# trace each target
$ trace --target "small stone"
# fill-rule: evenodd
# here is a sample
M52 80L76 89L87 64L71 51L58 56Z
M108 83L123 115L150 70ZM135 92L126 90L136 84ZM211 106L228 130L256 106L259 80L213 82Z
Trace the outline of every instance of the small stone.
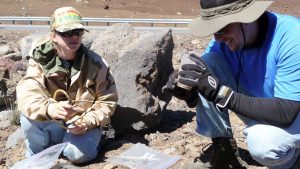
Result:
M6 158L4 157L0 157L0 165L1 165L5 164Z
M116 165L116 164L110 163L106 165L101 169L115 169L119 167Z
M13 166L13 164L14 164L12 160L8 159L6 159L5 166L9 168Z
M109 9L109 6L108 5L105 5L104 9L107 9L105 10Z

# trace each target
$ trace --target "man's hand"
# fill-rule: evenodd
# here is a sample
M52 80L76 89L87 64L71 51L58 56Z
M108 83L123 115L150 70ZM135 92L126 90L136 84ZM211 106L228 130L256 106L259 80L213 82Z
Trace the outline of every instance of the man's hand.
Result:
M178 76L178 70L174 70L172 74L169 77L169 79L167 83L162 89L162 93L165 93L170 94L177 98L177 99L184 100L185 100L188 106L191 107L195 107L197 103L198 99L198 93L195 89L197 88L193 88L190 90L184 89L177 86Z
M76 115L78 113L76 109L67 101L61 101L59 102L54 102L49 104L48 107L47 112L49 116L53 119L58 120L62 120L66 121L70 119Z
M232 89L228 87L224 86L220 86L218 78L214 75L211 72L207 67L203 60L199 57L192 53L191 53L189 57L191 60L195 62L195 64L186 64L182 65L182 71L179 72L179 82L185 85L187 85L197 89L200 94L208 100L213 102L222 108L226 106L233 93Z
M162 87L162 93L164 93L173 94L174 92L174 90L176 86L178 74L178 70L174 70L169 76L168 82L167 82L165 86Z
M216 97L219 86L219 80L208 70L206 65L202 60L201 58L192 53L189 57L191 60L195 62L195 64L186 64L182 65L182 71L179 72L180 77L179 78L179 82L186 85L193 87L196 87L201 94L208 100L210 101L214 101L215 97Z
M185 100L187 96L187 92L189 92L188 90L181 88L177 86L178 76L178 70L174 70L172 74L170 74L169 79L165 86L163 86L162 91L162 93L165 93L170 94L177 98L181 100Z

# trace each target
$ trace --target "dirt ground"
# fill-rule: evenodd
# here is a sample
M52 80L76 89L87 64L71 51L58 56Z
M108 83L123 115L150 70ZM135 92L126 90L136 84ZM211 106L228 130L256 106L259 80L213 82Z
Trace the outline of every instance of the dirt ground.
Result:
M118 155L136 143L140 142L145 144L154 149L172 154L181 155L181 159L170 169L177 169L187 167L202 154L209 154L203 157L203 162L207 162L210 151L208 147L210 140L195 133L195 114L193 109L186 108L179 110L173 110L179 100L173 99L166 112L161 125L151 131L140 133L132 133L113 139L107 139L103 141L102 152L96 160L90 163L78 167L88 169L96 169L100 168L111 169L126 169L126 167L112 164L104 161L108 157ZM50 16L55 8L63 6L73 6L79 10L84 17L100 17L133 18L195 18L199 13L199 0L0 0L0 16ZM24 150L25 148L23 143L17 147L6 151L4 148L8 137L18 126L14 126L10 128L0 131L0 168L7 168L7 166L12 166L15 162L24 158ZM244 124L233 114L231 114L232 125L242 158L249 164L250 168L254 169L265 168L252 160L246 149L246 145L242 131ZM276 0L269 10L274 11L281 13L290 14L300 17L300 4L299 0ZM17 41L29 32L13 31L4 31L0 30L0 44L11 41ZM195 37L185 37L181 36L176 39L176 48L190 48ZM200 48L204 49L207 42L206 38L196 45ZM60 165L55 168L63 168L62 165L67 164L65 160L60 160Z
M56 8L64 6L72 6L79 10L83 17L99 17L132 18L193 18L199 15L199 0L0 0L0 16L50 16L54 10ZM271 6L270 10L293 15L298 16L300 15L300 5L298 0L276 0L272 6Z

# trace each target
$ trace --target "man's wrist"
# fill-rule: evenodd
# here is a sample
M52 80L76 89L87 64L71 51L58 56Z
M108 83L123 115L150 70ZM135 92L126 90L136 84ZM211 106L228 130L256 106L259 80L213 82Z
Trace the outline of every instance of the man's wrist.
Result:
M228 104L234 92L232 89L226 86L221 86L218 91L217 95L215 99L215 103L217 106L217 107L222 109L226 107Z
M198 92L196 88L192 88L189 92L189 96L187 97L186 97L185 101L188 106L188 107L192 108L196 107L197 103L198 103L199 97Z

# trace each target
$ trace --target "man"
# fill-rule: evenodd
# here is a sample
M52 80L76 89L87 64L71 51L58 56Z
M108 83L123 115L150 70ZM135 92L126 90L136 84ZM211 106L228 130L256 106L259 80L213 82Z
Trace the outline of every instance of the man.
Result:
M172 74L165 88L172 92L177 97L184 100L191 106L196 106L195 99L200 94L197 106L197 132L212 139L214 151L211 162L212 168L245 168L238 156L237 147L229 121L228 108L237 114L246 124L244 131L246 138L248 149L253 159L265 166L282 169L295 168L300 168L298 157L300 150L300 114L299 116L300 106L300 21L294 17L266 11L272 2L268 1L242 0L200 0L201 12L201 17L194 20L190 25L191 30L193 34L202 37L215 35L201 57L191 53L190 58L195 64L183 64L176 80L176 73ZM177 82L194 88L190 92L178 87Z
M108 65L100 56L86 48L81 42L84 31L87 31L83 24L80 13L72 7L63 7L55 10L51 18L51 33L33 42L26 76L17 84L17 96L18 108L22 112L20 120L21 126L25 133L27 150L27 157L36 154L53 145L64 142L69 143L63 151L63 155L73 163L82 163L87 162L96 158L98 153L98 148L101 138L101 127L107 125L110 121L110 117L115 109L118 97L116 87Z

